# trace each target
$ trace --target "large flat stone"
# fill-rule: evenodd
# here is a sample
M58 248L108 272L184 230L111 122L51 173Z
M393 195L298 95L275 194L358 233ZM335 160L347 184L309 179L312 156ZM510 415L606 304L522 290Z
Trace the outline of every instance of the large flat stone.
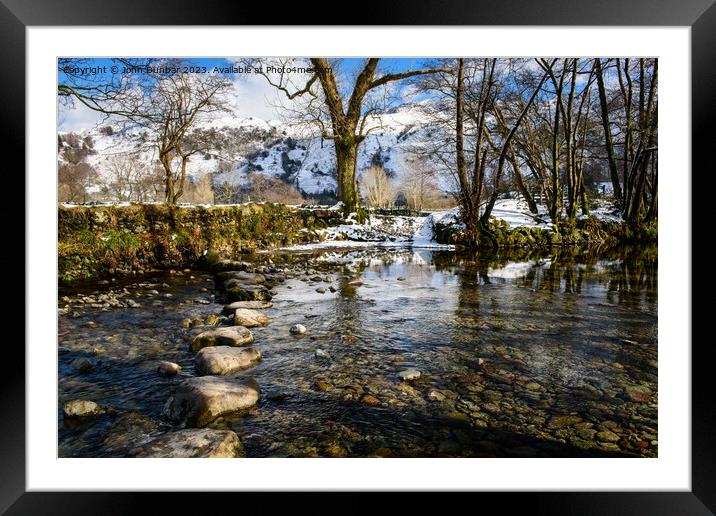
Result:
M245 308L240 308L235 310L234 315L234 324L247 327L248 328L267 325L269 323L269 319L266 315L259 311Z
M178 431L166 433L132 451L132 455L138 457L167 458L224 458L243 457L244 453L240 440L235 432L228 430L200 429L185 429Z
M268 289L263 285L248 283L235 279L231 279L224 283L225 287L226 296L229 301L270 301L272 297Z
M195 357L195 367L198 373L204 375L225 375L234 373L251 367L261 360L261 355L259 351L254 348L239 348L228 346L215 346L201 349Z
M238 412L252 407L258 402L260 394L259 386L253 378L243 378L212 376L201 376L187 379L178 386L173 396L168 399L164 409L164 415L174 421L185 422L188 426L200 427L204 426L220 416Z
M271 308L273 305L273 303L269 301L236 301L224 306L222 312L226 315L233 315L236 310L244 308L258 310Z
M213 346L233 346L237 347L249 345L255 340L252 332L243 326L231 326L229 327L220 327L205 331L195 337L191 344L191 350L195 352L203 348Z

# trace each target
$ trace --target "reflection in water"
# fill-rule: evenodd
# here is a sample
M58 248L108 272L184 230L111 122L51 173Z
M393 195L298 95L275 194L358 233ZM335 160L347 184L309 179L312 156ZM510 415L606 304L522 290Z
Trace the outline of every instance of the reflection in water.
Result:
M262 400L252 413L216 421L210 426L233 429L240 435L248 456L657 456L657 249L619 249L559 249L550 254L521 250L487 255L401 249L271 255L273 272L287 277L275 287L274 307L266 311L273 323L254 332L264 361L244 374L254 376L262 387ZM133 410L143 417L142 430L151 436L171 428L161 417L161 408L178 381L195 374L187 343L206 326L184 329L181 321L220 312L221 307L212 301L212 277L194 272L196 277L163 275L120 286L112 283L105 288L137 300L142 308L109 308L76 302L93 290L79 287L59 295L70 295L68 313L60 316L60 402L75 398L91 399L118 411L72 428L59 419L61 456L101 456L126 454L121 435L140 431L117 424L118 414ZM155 375L156 360L173 360L185 368L179 377L166 379ZM403 383L396 373L410 366L422 371L420 379ZM308 333L299 338L288 335L288 328L298 322L308 327ZM316 359L315 350L326 350L331 359Z

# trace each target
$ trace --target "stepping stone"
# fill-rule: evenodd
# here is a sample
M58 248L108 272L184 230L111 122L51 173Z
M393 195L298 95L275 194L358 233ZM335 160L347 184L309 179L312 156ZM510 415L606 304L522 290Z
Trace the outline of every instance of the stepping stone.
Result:
M225 375L234 373L251 367L258 363L261 359L261 355L259 351L254 348L239 348L228 346L215 346L201 349L195 357L195 367L198 373L204 375Z
M272 296L267 288L264 285L250 284L234 279L230 279L225 284L225 289L227 297L230 301L270 301Z
M190 426L197 427L202 427L219 417L251 408L258 402L260 394L259 386L253 378L238 378L215 376L202 376L187 379L178 386L175 393L166 402L163 413L169 419L176 422L183 422Z
M205 347L216 346L232 346L239 347L249 345L255 340L252 332L243 326L230 326L217 328L205 331L195 337L191 345L191 351L195 352Z
M236 325L243 326L248 328L267 325L269 323L269 319L266 315L259 311L243 308L235 309L234 318L234 324Z
M271 308L274 304L269 301L236 301L225 306L222 311L226 315L233 315L236 310L241 308L250 309L254 309L258 310Z

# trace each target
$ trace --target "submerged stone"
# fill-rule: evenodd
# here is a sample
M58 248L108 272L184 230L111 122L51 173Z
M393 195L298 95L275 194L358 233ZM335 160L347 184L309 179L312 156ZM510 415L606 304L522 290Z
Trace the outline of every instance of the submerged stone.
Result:
M136 457L171 458L231 458L244 456L243 448L239 438L235 432L228 430L200 429L186 429L178 431L166 433L152 440L133 451L132 455Z
M407 369L399 372L398 375L403 381L408 381L417 379L421 376L421 372L416 369L410 368L412 369Z

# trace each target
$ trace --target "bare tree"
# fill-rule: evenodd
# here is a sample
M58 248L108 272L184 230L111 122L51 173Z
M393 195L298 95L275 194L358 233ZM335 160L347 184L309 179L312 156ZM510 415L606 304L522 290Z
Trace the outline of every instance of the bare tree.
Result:
M360 179L360 184L362 192L368 206L375 208L389 208L393 206L396 196L396 192L383 168L375 165L370 167L361 174Z
M410 160L410 167L403 177L400 187L400 191L404 195L407 206L413 210L420 211L426 206L435 206L442 198L434 169L425 157L420 156Z
M365 102L371 92L392 82L419 75L430 74L440 70L432 69L413 70L399 73L389 73L377 74L379 58L368 58L356 77L351 92L345 96L341 94L340 82L337 76L335 63L323 58L310 58L312 67L304 72L307 78L302 84L293 84L290 74L296 67L283 66L280 70L274 73L261 67L259 71L270 83L290 99L294 99L308 95L320 101L322 112L328 114L329 124L318 118L322 128L321 137L333 141L336 155L337 197L344 205L345 212L358 212L360 219L358 190L356 186L357 158L358 148L372 128L368 122L377 112L372 108L366 109ZM261 63L254 60L254 66L260 67Z

